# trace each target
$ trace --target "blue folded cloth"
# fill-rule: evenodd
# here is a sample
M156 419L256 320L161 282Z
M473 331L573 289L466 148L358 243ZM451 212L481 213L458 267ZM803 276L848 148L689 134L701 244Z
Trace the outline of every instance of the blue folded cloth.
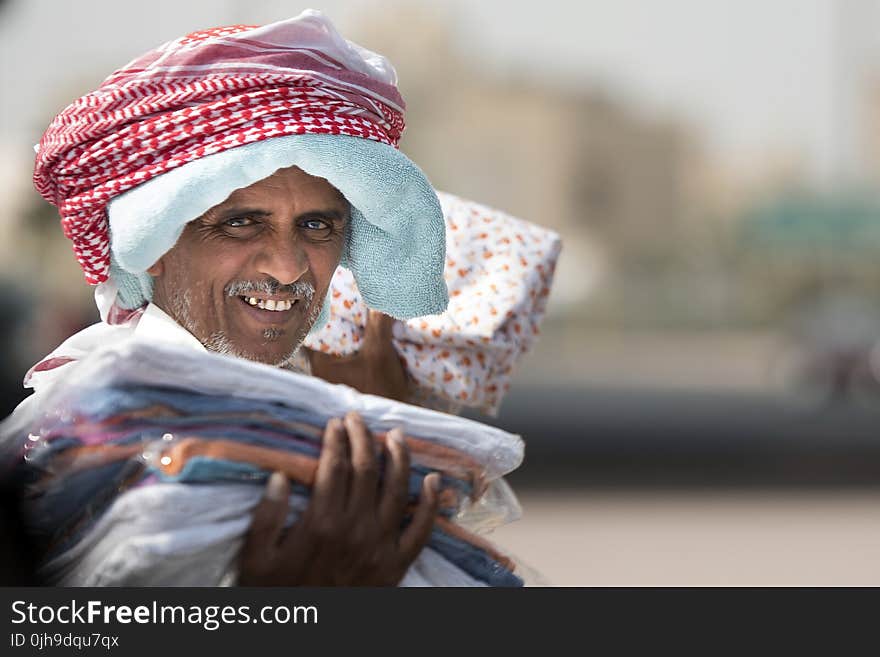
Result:
M42 429L43 437L19 465L23 480L31 483L28 505L29 528L41 544L45 562L60 556L73 547L100 519L124 489L160 482L174 482L197 486L209 484L238 484L263 485L270 473L252 463L194 455L174 474L164 472L155 458L147 455L150 445L176 439L174 435L206 441L225 440L314 457L319 456L321 428L328 418L306 410L271 402L197 393L173 388L125 385L97 387L75 398ZM479 546L435 527L427 545L474 579L492 586L521 586L523 581ZM418 455L415 451L409 477L410 502L416 502L426 476L435 469L417 465ZM442 471L443 487L456 489L462 500L473 492L472 484ZM144 444L137 456L112 457L110 463L101 460L102 450ZM66 451L86 444L97 449L88 456L64 460ZM294 493L307 498L311 492L303 485L293 485ZM444 514L450 516L455 509L446 509Z

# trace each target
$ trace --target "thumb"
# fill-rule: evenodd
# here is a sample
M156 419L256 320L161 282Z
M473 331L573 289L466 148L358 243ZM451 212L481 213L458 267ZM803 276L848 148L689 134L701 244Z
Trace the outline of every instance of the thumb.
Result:
M280 472L274 472L270 477L263 497L254 509L251 522L242 551L242 560L263 559L265 555L275 549L282 533L287 515L290 491L290 485L286 476Z
M392 317L376 310L369 310L365 328L364 345L374 348L386 348L391 345L393 337L393 327L396 320Z

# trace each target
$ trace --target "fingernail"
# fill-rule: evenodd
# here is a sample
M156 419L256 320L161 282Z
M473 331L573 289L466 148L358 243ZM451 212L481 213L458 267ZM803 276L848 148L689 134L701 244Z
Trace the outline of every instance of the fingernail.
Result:
M429 476L430 480L429 485L431 489L434 493L438 493L440 491L441 483L441 476L437 473L433 473Z
M277 502L282 501L286 495L286 478L284 474L276 471L272 473L268 481L266 492L266 496L270 501Z
M402 429L397 427L389 431L387 435L389 440L393 441L397 445L404 445L404 435Z

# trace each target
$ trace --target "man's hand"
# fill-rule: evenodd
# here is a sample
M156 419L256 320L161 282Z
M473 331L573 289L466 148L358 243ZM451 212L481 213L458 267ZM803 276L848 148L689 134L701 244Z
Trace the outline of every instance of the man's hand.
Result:
M311 373L329 382L346 384L364 393L378 395L404 402L410 400L409 385L405 367L392 342L392 328L395 320L391 317L370 309L361 346L358 352L349 356L339 357L311 350L307 351L310 361Z
M285 476L276 472L270 478L265 496L255 509L251 526L241 553L239 584L245 586L397 585L428 540L439 505L439 474L425 476L419 502L406 529L400 530L407 506L410 458L400 429L388 433L386 464L383 483L379 486L379 469L372 437L358 413L348 413L344 420L334 419L327 423L310 503L296 523L284 532L290 486Z

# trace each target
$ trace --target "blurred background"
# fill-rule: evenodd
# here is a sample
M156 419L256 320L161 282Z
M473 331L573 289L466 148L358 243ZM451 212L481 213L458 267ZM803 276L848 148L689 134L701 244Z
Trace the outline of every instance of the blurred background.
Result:
M565 243L541 340L520 367L498 418L481 418L524 436L527 461L510 479L524 506L524 519L497 531L494 539L539 571L548 583L566 585L880 585L880 164L880 0L578 0L546 0L522 10L503 0L468 2L330 0L319 4L347 37L391 58L409 109L402 149L423 168L437 188L477 200L560 232ZM19 385L24 370L79 328L98 319L93 302L54 212L32 189L33 145L55 113L139 53L192 30L233 23L266 23L294 15L307 6L272 0L110 1L9 0L0 7L0 229L0 331L5 342L0 382L4 416L24 394Z

